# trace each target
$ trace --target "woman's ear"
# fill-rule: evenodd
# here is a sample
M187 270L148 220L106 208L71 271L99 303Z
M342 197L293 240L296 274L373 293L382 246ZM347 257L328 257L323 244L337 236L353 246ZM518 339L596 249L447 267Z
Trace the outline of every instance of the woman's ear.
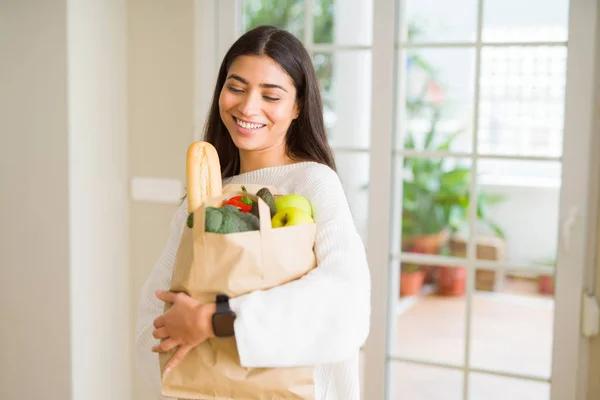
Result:
M293 120L294 118L294 120L298 118L300 113L301 109L300 101L297 100L294 105L293 113L294 115Z

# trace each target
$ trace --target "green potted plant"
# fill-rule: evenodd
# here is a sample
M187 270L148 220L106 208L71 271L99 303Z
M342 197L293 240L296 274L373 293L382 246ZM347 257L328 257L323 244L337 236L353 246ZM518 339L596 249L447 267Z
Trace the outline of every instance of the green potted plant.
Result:
M462 266L439 266L437 269L437 293L446 296L461 296L465 293L467 273L466 267ZM441 255L451 255L450 246L445 245L440 252Z
M461 165L448 158L435 159L405 157L403 163L404 170L403 187L402 231L402 251L430 254L439 254L444 248L447 253L448 240L454 233L466 231L470 200L469 190L472 177L470 165ZM424 138L422 147L418 148L412 132L407 132L404 144L405 149L432 152L444 152L450 150L453 142L461 132L455 132L447 135L440 140L438 126L440 111L438 107L432 106L432 115L430 128ZM479 190L477 194L477 222L487 225L498 237L504 238L503 230L489 219L487 211L489 206L503 200L502 196L494 196ZM434 274L434 268L424 267L426 271L425 282L430 282Z
M452 235L466 230L470 203L469 191L472 171L470 165L461 165L451 158L403 157L402 241L401 246L403 252L435 254L448 250L447 244ZM414 83L412 93L407 93L406 106L408 121L419 120L428 122L428 129L424 134L407 129L404 140L404 149L425 152L447 152L452 150L453 146L462 131L448 132L440 132L439 125L442 112L447 106L444 101L443 86L438 79L438 72L420 54L410 53L407 58L407 80ZM488 206L503 199L480 191L477 195L477 221L486 225L499 237L504 238L502 230L490 220L487 214ZM424 282L433 282L436 267L422 266L418 269L425 272ZM405 277L415 273L418 266L410 264L402 269ZM409 37L418 36L421 32L416 23L410 23ZM447 274L458 277L460 274ZM461 284L458 278L457 285Z
M419 294L422 288L424 281L425 273L421 266L417 264L409 263L401 263L400 288L400 297L409 296L414 296Z

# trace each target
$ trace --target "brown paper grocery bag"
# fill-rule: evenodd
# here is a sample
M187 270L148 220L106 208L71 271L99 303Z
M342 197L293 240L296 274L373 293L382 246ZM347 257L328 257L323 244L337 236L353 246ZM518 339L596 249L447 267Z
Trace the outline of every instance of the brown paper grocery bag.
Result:
M252 193L264 186L247 185L247 193L226 186L223 195L209 200L195 210L193 228L185 226L176 258L171 285L171 291L184 292L202 303L213 303L218 292L234 297L256 290L270 288L300 278L316 266L314 243L316 232L316 224L301 225L272 229L268 205ZM234 338L213 338L203 343L190 351L178 366L162 377L162 396L189 399L249 400L256 399L314 399L313 367L269 368L246 368L241 366ZM227 234L205 232L205 207L222 204L225 199L244 193L259 204L260 230ZM176 349L160 355L161 372Z

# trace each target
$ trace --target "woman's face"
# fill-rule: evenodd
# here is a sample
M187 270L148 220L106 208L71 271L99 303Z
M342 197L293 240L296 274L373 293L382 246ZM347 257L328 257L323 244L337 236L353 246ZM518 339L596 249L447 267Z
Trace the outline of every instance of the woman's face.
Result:
M264 56L238 56L229 68L225 83L220 93L219 102L220 116L228 130L234 143L238 149L247 151L264 150L285 145L285 134L290 125L297 116L299 111L296 99L296 89L290 76L271 58Z

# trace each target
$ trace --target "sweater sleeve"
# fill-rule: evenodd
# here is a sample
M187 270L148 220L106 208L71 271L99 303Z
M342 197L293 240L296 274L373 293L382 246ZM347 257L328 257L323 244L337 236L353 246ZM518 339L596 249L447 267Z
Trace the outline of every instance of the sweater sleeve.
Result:
M157 395L157 399L165 399L160 396L161 390L161 380L158 354L151 351L152 347L160 342L152 336L154 319L163 314L164 304L153 293L158 289L169 290L176 255L187 214L187 205L184 201L172 218L170 235L168 241L145 284L143 285L139 302L137 319L136 356L137 372Z
M370 274L363 243L356 229L342 185L336 173L328 168L321 167L306 177L303 193L311 202L317 229L315 248L317 267L302 278L271 289L255 291L230 300L230 304L237 316L234 326L236 340L242 366L249 367L279 367L326 364L344 361L355 355L367 338L370 327Z

